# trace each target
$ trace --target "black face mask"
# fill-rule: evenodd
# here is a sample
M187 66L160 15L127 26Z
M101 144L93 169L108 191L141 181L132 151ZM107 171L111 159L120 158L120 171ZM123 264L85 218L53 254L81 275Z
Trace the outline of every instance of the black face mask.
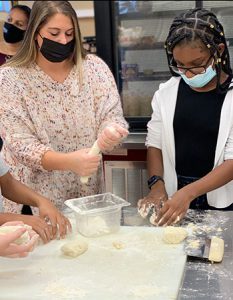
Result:
M74 39L69 42L70 43L65 44L59 43L46 38L41 37L43 40L43 42L40 48L40 51L45 58L51 62L61 62L70 57L73 52L75 43L75 41Z
M4 40L8 43L17 43L23 40L25 32L26 31L19 28L12 24L5 22L3 28L3 34Z

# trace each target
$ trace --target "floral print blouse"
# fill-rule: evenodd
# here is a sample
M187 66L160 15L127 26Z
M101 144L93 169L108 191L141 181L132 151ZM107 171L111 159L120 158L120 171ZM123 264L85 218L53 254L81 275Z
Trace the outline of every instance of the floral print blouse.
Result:
M49 77L35 62L29 67L22 68L5 67L1 69L0 76L0 135L4 140L3 156L11 168L11 173L19 180L28 186L51 200L59 209L63 209L65 200L84 196L101 192L102 184L102 169L98 170L98 177L95 173L90 179L87 185L81 184L78 174L67 171L48 171L43 168L41 162L43 156L46 151L51 150L62 152L70 152L91 147L104 127L113 122L127 128L127 124L123 116L120 99L114 79L107 65L98 57L94 55L88 55L84 61L82 86L80 86L79 78L75 65L63 83L58 82ZM22 206L4 198L3 207L5 212L20 213ZM37 209L33 207L33 212L37 214Z

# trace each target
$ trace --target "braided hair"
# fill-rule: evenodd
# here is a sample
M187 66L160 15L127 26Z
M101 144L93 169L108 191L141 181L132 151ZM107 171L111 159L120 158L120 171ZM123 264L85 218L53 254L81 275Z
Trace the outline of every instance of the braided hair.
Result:
M222 70L232 78L232 70L230 64L230 58L222 24L218 20L215 14L205 9L195 8L196 9L191 9L181 14L174 19L169 31L164 47L165 47L169 66L173 58L173 50L175 46L181 43L188 43L193 41L200 40L209 50L211 54L215 59L215 65L217 76L217 91L221 93L229 89L227 85L220 85L220 75ZM221 56L218 45L222 43L226 46ZM173 76L179 76L179 75L170 68L170 70Z

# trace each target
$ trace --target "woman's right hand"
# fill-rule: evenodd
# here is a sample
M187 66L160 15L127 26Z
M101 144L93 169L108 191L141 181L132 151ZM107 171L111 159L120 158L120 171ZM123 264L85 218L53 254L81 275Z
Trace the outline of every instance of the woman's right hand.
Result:
M164 183L160 182L157 182L152 188L150 192L147 196L142 199L141 198L138 202L138 210L140 214L143 218L146 218L149 213L152 208L154 213L154 217L156 216L158 212L164 204L164 202L168 200L168 196L166 191L165 188Z
M79 175L80 176L89 176L96 172L99 166L101 158L101 155L97 155L89 154L90 148L86 149L82 149L74 152L72 152L66 154L67 162L67 166L69 170Z

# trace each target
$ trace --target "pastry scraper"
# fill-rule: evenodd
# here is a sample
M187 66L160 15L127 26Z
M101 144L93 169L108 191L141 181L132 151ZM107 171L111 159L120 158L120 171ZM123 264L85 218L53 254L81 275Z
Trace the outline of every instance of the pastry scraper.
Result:
M189 260L201 260L215 262L221 262L223 258L224 250L224 240L218 237L214 236L210 238L206 237L202 238L197 237L197 239L195 240L191 240L191 241L188 239L185 244L185 251L187 255Z

